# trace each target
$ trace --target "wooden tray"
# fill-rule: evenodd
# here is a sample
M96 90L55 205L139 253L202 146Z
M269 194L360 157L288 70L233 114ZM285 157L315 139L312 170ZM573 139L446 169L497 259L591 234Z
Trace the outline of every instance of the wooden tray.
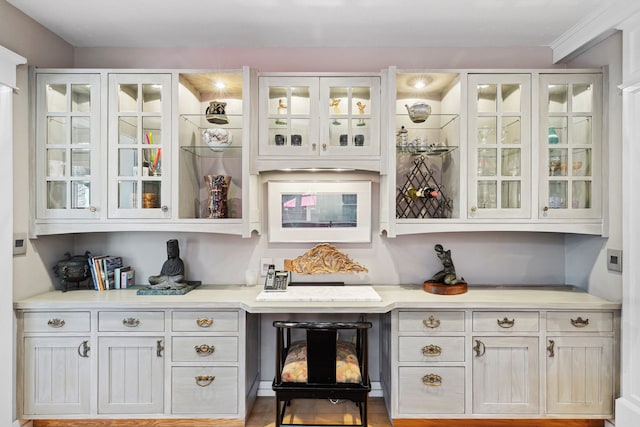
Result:
M424 291L429 293L441 295L453 295L462 294L467 292L467 284L463 283L452 285L447 285L443 283L427 281L425 281L423 287L424 285Z

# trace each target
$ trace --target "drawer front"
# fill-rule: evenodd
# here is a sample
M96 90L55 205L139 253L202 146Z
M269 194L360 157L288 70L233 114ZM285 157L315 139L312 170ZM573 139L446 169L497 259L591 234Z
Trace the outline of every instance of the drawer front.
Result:
M464 383L465 367L432 367L399 367L398 401L400 415L407 414L463 414L465 396Z
M570 312L547 312L547 331L554 332L609 332L613 331L613 313L609 312Z
M172 360L178 362L236 362L238 359L238 337L233 337L200 336L202 337L172 337Z
M238 371L236 367L173 367L171 380L172 408L172 414L222 414L235 415L238 411Z
M234 332L238 331L239 319L238 311L210 311L190 312L174 311L172 314L172 327L173 331L186 332Z
M463 362L465 354L464 349L464 337L446 337L432 336L428 337L424 336L417 337L401 336L399 339L399 362L439 362L443 361L450 362Z
M116 312L98 312L98 330L102 332L160 332L164 331L164 312L150 311L120 311Z
M401 311L399 314L399 332L460 332L464 331L464 312L460 311Z
M56 332L90 332L90 312L25 312L23 316L23 325L25 333L45 332L49 333Z
M473 312L473 331L478 332L539 332L539 312L508 312Z

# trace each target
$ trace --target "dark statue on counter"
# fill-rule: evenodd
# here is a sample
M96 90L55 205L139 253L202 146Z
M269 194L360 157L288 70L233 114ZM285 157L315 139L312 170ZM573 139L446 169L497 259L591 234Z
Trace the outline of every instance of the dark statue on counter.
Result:
M168 258L163 265L159 275L149 277L150 288L155 289L181 289L186 286L184 264L182 260L179 256L179 247L177 239L172 239L167 241L167 254Z
M434 249L443 266L443 269L435 274L428 282L441 283L447 285L451 285L466 284L464 278L457 279L454 265L451 256L451 250L445 250L441 244L436 244Z

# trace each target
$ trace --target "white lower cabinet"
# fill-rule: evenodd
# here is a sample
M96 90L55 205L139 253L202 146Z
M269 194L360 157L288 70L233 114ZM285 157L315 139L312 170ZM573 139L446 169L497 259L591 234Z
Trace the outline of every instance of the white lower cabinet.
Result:
M72 337L24 337L24 347L23 368L24 382L27 386L23 390L23 411L25 415L37 415L88 414L90 410L90 345L90 336L76 336Z
M159 414L163 413L164 367L164 340L163 336L145 337L119 337L99 337L98 396L98 412L105 414Z
M260 379L259 346L260 317L238 309L204 310L198 307L137 309L130 304L125 312L106 304L103 308L61 311L18 310L18 335L19 339L18 370L19 388L22 397L19 408L19 419L68 419L170 418L245 419L255 399Z
M472 364L473 380L473 412L477 414L537 414L539 409L539 397L538 388L539 380L538 357L538 337L481 337L473 336L473 347L474 355Z
M611 310L586 311L572 310L546 310L542 307L523 310L492 311L468 308L460 310L395 310L385 315L381 324L381 377L388 411L392 419L442 418L612 418L617 367L616 344L619 313ZM388 380L385 375L386 368L390 372Z

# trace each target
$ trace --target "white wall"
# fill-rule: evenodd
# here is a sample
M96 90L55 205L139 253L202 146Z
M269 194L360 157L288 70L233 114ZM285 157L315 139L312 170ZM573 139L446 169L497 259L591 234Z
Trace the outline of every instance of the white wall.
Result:
M605 156L603 164L610 172L603 181L604 193L608 199L608 206L604 210L608 226L608 237L604 238L592 236L566 235L566 275L568 283L586 283L589 292L614 301L622 301L622 273L607 271L606 249L622 249L623 238L622 221L622 99L618 86L622 83L622 40L621 33L616 33L566 64L570 68L586 68L607 66L609 81L605 82L604 93L609 95L604 101L604 112L608 120L608 126L603 127L603 144L608 160Z

